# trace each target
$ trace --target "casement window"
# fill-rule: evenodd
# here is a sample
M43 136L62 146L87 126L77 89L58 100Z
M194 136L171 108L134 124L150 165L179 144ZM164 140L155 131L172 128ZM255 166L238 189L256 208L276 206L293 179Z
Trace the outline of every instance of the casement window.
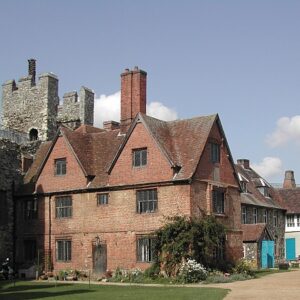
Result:
M245 193L249 192L247 190L247 182L245 181L240 181L241 188L244 193Z
M137 261L140 262L152 262L154 259L154 247L155 239L152 237L139 237L137 240Z
M294 216L295 215L287 215L287 227L295 227Z
M24 201L24 217L26 220L37 219L38 215L37 203L37 199L29 199Z
M146 166L147 164L147 148L142 148L144 149L137 149L133 150L133 167L139 167Z
M219 163L220 161L220 145L216 143L210 143L211 147L211 161L214 163Z
M61 196L55 198L56 214L56 218L67 218L72 217L72 200L71 196Z
M66 169L66 158L61 158L59 159L55 159L55 175L57 176L61 176L65 175L67 170Z
M72 244L71 240L57 240L56 243L56 260L59 261L68 262L66 261L71 261Z
M273 223L274 227L278 227L278 211L274 211L273 214Z
M247 222L247 208L244 206L242 206L242 224L246 224Z
M225 210L225 204L224 206L225 199L225 195L224 191L217 189L212 191L213 207L213 212L217 214L224 214Z
M109 194L107 193L103 193L101 194L97 194L97 204L98 206L103 205L107 205L108 203Z
M264 196L267 197L269 197L269 188L265 186L261 186L263 187L258 187L259 192Z
M148 190L139 190L136 192L137 204L137 212L140 213L151 213L156 211L157 209L157 201L158 203L157 194L157 189L150 189Z
M257 222L258 217L257 208L253 208L253 223L256 224Z
M263 223L267 224L268 222L268 213L267 209L263 209Z
M24 259L27 263L27 261L32 261L36 259L37 255L37 245L36 240L24 240Z

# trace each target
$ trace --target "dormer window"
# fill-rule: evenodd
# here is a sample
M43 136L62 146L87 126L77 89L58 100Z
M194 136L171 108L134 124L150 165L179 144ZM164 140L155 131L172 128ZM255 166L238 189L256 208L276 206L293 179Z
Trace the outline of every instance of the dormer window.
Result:
M55 175L60 176L65 175L66 173L66 158L61 158L59 159L55 159Z
M133 150L133 167L139 167L146 166L147 164L147 148L142 148L144 149L137 149Z
M268 187L264 186L262 187L258 187L259 192L264 196L267 197L269 197L269 192Z
M249 192L247 190L247 182L245 181L241 181L240 183L242 191L245 193Z
M211 147L211 159L212 163L219 163L220 161L220 145L216 143L210 143Z

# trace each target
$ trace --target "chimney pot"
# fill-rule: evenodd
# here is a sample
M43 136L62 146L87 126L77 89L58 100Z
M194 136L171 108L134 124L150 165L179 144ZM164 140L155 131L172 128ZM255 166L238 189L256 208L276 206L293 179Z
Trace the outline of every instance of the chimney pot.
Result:
M289 189L292 188L296 188L296 183L294 177L294 171L290 170L286 170L288 171L285 171L285 176L283 186L283 188Z

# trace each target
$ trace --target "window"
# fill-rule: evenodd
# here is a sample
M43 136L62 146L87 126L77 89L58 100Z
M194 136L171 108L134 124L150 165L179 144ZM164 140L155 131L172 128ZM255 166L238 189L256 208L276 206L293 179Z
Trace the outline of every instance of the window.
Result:
M256 224L257 222L257 208L253 208L253 223Z
M25 200L24 203L24 218L28 220L33 219L37 219L37 211L38 213L37 206L37 199L31 199L29 200Z
M294 219L294 215L287 215L287 227L295 227Z
M62 158L60 159L56 159L55 162L55 175L60 176L65 175L66 173L66 158Z
M267 223L268 221L268 213L267 209L264 209L263 212L263 223Z
M247 182L245 181L241 181L240 183L242 191L245 193L249 192L247 190Z
M36 240L24 240L24 260L27 261L32 261L36 258L37 254Z
M100 205L107 205L108 203L109 194L108 193L104 193L102 194L97 194L97 203L98 207Z
M269 191L268 187L262 186L264 187L258 187L259 192L264 196L267 197L269 197Z
M8 221L8 204L6 191L0 191L0 225L6 225Z
M71 261L71 247L72 245L71 240L57 240L56 243L56 260L59 261Z
M224 201L225 195L223 191L219 190L214 190L212 191L213 199L213 212L219 214L224 214L225 210L224 209Z
M273 214L273 223L276 228L278 225L278 211L274 211Z
M30 141L34 141L38 140L38 130L34 128L32 128L29 133L29 137Z
M137 260L140 262L152 262L154 259L154 238L144 237L137 239Z
M140 213L155 212L157 209L157 190L155 189L151 189L149 190L141 190L137 191L137 212Z
M300 227L300 215L298 213L297 218L297 227Z
M220 162L220 145L215 143L210 143L211 147L211 160L213 163L217 163Z
M141 167L147 165L147 148L143 148L145 149L139 149L133 150L133 166L136 167Z
M64 196L60 197L56 197L56 204L55 202L56 208L56 218L65 218L72 217L72 198L69 196Z
M246 224L247 222L247 210L245 206L242 206L242 224Z

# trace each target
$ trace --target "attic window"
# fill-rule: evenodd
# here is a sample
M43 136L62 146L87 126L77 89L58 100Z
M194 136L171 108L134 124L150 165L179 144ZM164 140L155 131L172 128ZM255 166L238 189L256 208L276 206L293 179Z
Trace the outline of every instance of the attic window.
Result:
M216 143L210 143L211 147L211 161L214 163L219 163L220 161L220 145Z
M269 197L269 191L267 186L261 186L263 187L258 187L259 192L264 196L267 197Z
M137 149L133 150L133 166L136 167L141 167L147 165L147 148L142 148L144 149Z
M55 175L60 176L65 175L66 173L66 158L61 158L59 159L55 159Z
M245 193L249 192L247 190L247 182L245 181L241 181L240 183L242 191Z

